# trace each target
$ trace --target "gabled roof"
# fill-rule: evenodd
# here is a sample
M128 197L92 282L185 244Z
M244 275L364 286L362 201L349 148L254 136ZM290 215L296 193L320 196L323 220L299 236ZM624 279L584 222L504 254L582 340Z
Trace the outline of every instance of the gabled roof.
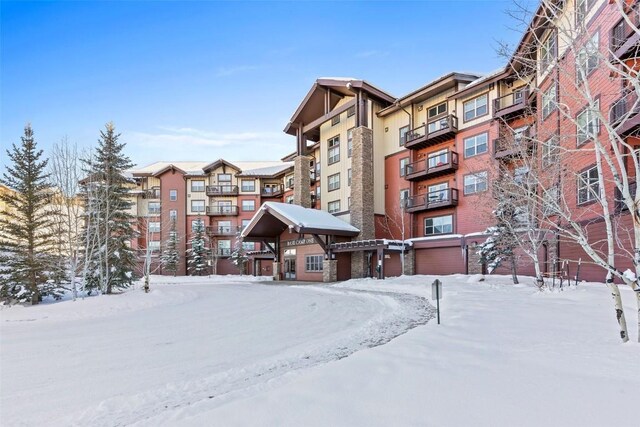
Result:
M152 173L152 176L159 176L168 171L177 171L186 176L187 172L180 168L172 164L171 164L157 171Z
M241 236L250 240L259 240L263 238L270 238L278 236L288 229L292 232L300 234L311 234L345 236L353 237L359 234L359 230L346 222L325 211L303 207L287 203L265 202L243 230Z
M252 169L245 169L241 171L243 172L237 174L237 176L248 177L271 178L276 177L283 174L288 171L293 169L294 165L290 162L269 166Z
M240 170L240 168L229 162L223 159L219 159L207 165L202 168L204 172L208 172L209 171L217 168L223 165L224 165L228 166L237 170Z

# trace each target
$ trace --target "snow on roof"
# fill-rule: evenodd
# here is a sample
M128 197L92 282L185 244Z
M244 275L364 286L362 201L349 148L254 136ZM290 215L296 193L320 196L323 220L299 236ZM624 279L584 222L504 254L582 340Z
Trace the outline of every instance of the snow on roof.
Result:
M159 161L145 166L128 171L128 173L135 174L154 174L172 165L184 171L190 175L200 175L204 174L203 168L212 163L209 161L179 161L175 162ZM284 167L282 161L241 161L237 162L233 161L228 162L237 167L243 172L255 169L268 168L272 168L280 166L284 169L288 168L292 164L288 163ZM273 172L270 174L277 173L278 172Z
M318 80L330 80L345 81L362 80L357 78L351 77L319 77Z
M506 70L506 66L502 66L502 67L491 72L471 82L462 89L463 90L470 88L477 85L498 75L502 73Z
M243 169L240 175L245 176L271 176L276 175L289 169L294 166L292 162L288 162L284 163L280 163L276 165L272 166L263 167L252 169Z
M461 234L450 234L448 235L439 235L423 237L407 239L406 241L409 242L430 241L433 240L448 239L457 238L461 238L464 236Z

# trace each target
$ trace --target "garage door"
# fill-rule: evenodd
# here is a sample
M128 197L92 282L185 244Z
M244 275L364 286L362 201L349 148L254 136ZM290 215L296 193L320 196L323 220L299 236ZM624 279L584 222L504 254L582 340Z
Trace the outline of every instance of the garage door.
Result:
M455 247L436 248L424 249L416 249L415 266L416 274L423 274L442 275L458 273L465 274L465 265L462 250L459 246Z

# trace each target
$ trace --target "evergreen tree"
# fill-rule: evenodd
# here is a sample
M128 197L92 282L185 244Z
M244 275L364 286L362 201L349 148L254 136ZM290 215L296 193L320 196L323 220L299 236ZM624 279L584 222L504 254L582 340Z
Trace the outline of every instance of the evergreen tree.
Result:
M52 193L46 172L47 160L40 160L43 150L38 150L31 126L27 125L21 138L21 146L12 145L12 150L7 150L7 154L12 163L7 166L7 170L0 179L0 183L14 191L1 194L0 198L6 205L6 210L0 220L0 298L10 302L29 302L37 305L44 296L51 295L58 297L61 292L60 287L50 279L55 268L53 253L55 245L54 233L51 227L51 220L55 221L57 214L50 203Z
M165 243L163 252L161 256L161 261L162 265L167 271L172 272L175 277L179 266L179 261L180 255L178 250L178 246L179 238L177 234L175 220L172 220L171 227L168 237Z
M191 275L201 275L209 269L207 263L209 255L209 250L207 246L208 240L205 231L204 221L198 219L195 223L190 242L190 247L187 251L189 271Z
M247 252L244 247L242 243L242 239L239 233L236 237L234 250L231 257L233 264L237 266L239 270L241 275L245 273L246 265L249 259Z
M132 284L136 260L134 251L130 247L130 241L136 236L132 224L134 217L127 212L131 205L129 190L131 182L125 175L125 171L133 166L130 160L123 152L125 144L118 142L120 135L116 133L114 123L108 123L100 134L94 157L83 160L86 177L83 183L83 197L87 208L84 232L85 249L84 284L89 290L98 289L108 294L112 293L114 289L126 288Z

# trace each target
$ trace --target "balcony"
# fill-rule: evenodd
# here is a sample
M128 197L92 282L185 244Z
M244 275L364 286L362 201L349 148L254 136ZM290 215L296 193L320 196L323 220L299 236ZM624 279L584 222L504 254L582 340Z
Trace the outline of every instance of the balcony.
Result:
M406 201L406 211L411 213L423 211L440 209L450 207L454 207L458 205L458 190L454 188L434 191L424 194L409 197Z
M262 187L261 192L261 196L265 198L282 196L284 192L284 186L282 185L277 185L279 186L269 187Z
M143 194L143 198L148 199L160 199L160 189L156 188L152 189L148 189L144 190Z
M241 227L237 226L221 226L215 227L207 226L206 229L207 234L213 236L234 236L241 231Z
M409 149L418 149L434 145L453 138L457 132L457 117L453 115L448 115L448 116L435 120L407 132L405 136L405 147Z
M637 93L633 90L632 90L617 101L611 106L610 113L610 122L614 127L617 133L622 136L626 135L635 130L637 130L640 125L640 102Z
M516 135L512 134L512 135L500 137L493 140L494 151L493 156L496 159L507 159L518 158L531 151L535 146L535 140L531 137L531 133L529 129Z
M310 170L310 183L312 184L316 182L319 177L320 176L316 176L316 171L314 170Z
M230 248L217 248L217 249L215 252L216 256L221 257L230 257L232 252Z
M632 57L640 56L640 34L633 29L623 18L617 25L612 28L610 39L610 49L614 57L623 60ZM640 26L640 2L636 1L624 7L630 20L634 23L636 27Z
M238 206L226 205L213 205L206 207L206 214L210 216L237 216L239 211Z
M530 105L529 102L529 89L521 89L507 95L501 96L493 101L493 117L498 118L507 119L524 113Z
M425 159L405 166L405 179L411 181L422 180L448 174L453 173L458 169L458 154L455 152L448 151L446 152L430 156Z
M238 185L211 185L206 187L206 192L207 196L213 196L211 197L220 196L233 196L238 195Z

